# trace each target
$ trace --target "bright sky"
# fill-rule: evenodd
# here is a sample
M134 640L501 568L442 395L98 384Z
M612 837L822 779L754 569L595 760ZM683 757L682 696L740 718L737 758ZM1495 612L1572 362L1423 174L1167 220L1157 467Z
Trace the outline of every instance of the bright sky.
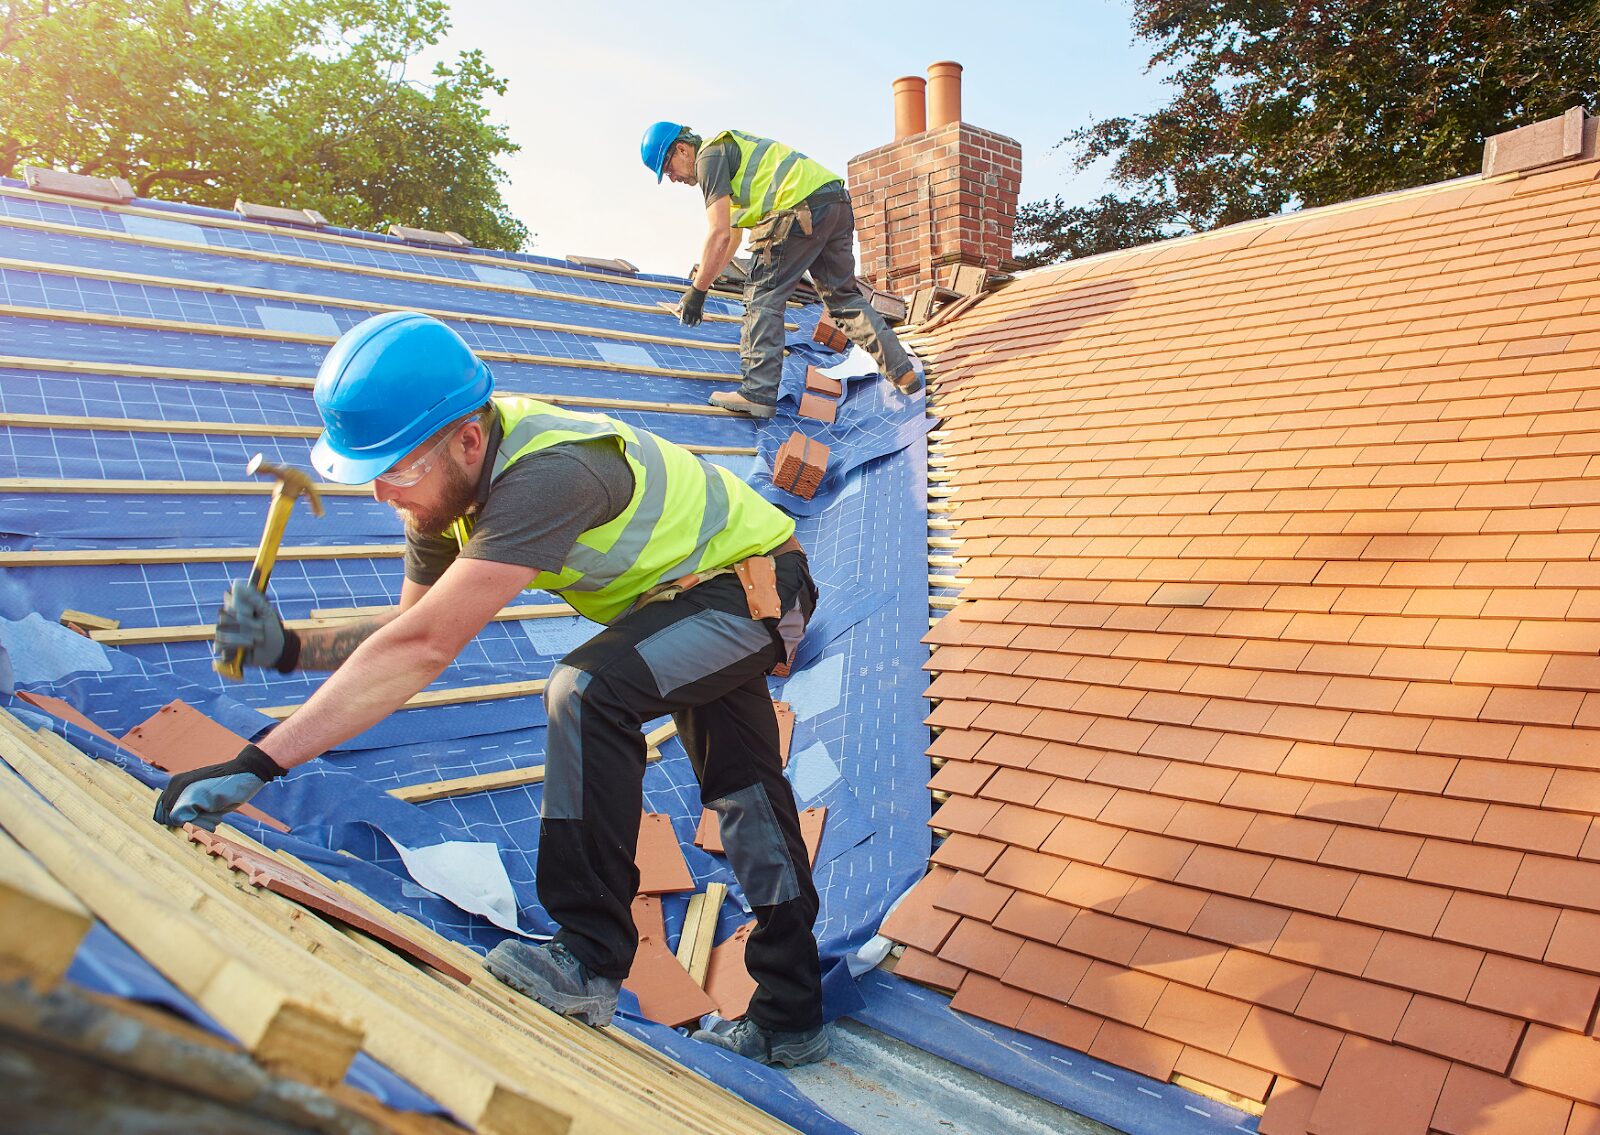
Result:
M1145 71L1149 47L1132 45L1128 4L1119 0L1008 0L976 4L954 0L843 5L681 0L667 3L609 0L551 4L514 0L451 0L452 32L439 49L441 58L479 47L510 88L490 109L524 148L507 162L506 200L535 234L534 252L623 257L648 271L685 273L698 254L705 226L699 190L655 182L638 157L643 128L659 118L683 122L704 134L729 126L777 138L844 175L848 158L893 139L892 80L948 58L963 64L963 120L1019 139L1024 152L1023 202L1060 194L1075 203L1092 199L1106 188L1096 170L1075 176L1055 144L1067 132L1096 118L1147 111L1163 102L1163 87ZM424 79L435 56L410 73Z

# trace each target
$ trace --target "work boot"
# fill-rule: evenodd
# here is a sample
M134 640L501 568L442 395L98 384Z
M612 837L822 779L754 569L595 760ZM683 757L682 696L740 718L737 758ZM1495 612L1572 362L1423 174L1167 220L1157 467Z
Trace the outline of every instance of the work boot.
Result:
M741 415L763 420L772 418L776 412L776 405L768 405L751 401L737 391L719 392L712 393L708 400L709 404Z
M910 396L915 394L923 388L923 380L914 367L910 366L891 379L892 384L902 395Z
M824 1026L797 1032L769 1031L747 1017L731 1022L712 1014L702 1019L702 1028L692 1033L692 1039L706 1042L763 1064L793 1067L822 1060L828 1053L830 1043Z
M492 949L486 957L486 967L495 977L556 1012L582 1020L595 1028L609 1025L616 1009L620 980L595 975L562 943L553 941L547 945L533 945L509 938Z

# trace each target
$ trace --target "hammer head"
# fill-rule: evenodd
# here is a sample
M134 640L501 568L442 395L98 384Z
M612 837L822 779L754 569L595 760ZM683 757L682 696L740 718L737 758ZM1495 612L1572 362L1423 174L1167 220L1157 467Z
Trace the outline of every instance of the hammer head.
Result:
M307 498L315 516L325 515L319 492L315 484L305 472L291 467L278 465L265 461L263 455L259 453L251 458L246 467L247 475L269 475L278 481L274 494L287 496L291 499L303 495Z

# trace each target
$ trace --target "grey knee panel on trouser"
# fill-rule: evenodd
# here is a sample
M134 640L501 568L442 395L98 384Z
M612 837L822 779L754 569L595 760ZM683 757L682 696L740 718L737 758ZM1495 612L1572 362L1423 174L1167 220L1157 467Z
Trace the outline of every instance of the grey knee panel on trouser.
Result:
M717 813L725 852L751 906L775 906L800 897L799 882L770 799L764 787L757 783L706 804Z
M550 820L581 820L583 816L583 778L582 737L584 698L592 676L587 672L559 663L554 666L545 691L548 726L546 742L546 774L543 799L543 817Z

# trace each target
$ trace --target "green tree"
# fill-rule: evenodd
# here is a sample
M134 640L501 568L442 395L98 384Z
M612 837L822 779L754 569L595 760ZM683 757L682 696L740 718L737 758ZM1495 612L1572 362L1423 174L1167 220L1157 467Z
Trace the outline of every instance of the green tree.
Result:
M1486 136L1551 117L1579 103L1594 107L1600 92L1600 5L1593 0L1532 0L1510 4L1473 0L1134 0L1134 31L1155 46L1150 67L1166 71L1175 95L1166 105L1147 115L1116 117L1079 128L1062 140L1079 169L1109 158L1112 182L1124 191L1074 209L1055 201L1031 204L1034 258L1087 254L1147 239L1151 221L1163 236L1205 230L1277 212L1288 205L1316 206L1442 180L1478 170ZM1144 227L1123 223L1130 214L1143 219Z
M490 118L482 100L506 87L476 50L437 67L426 84L406 78L406 64L449 28L444 0L0 0L0 175L16 175L23 163L127 179L140 195L228 208L236 198L317 209L336 224L372 230L396 223L459 231L478 245L515 250L525 246L530 234L502 201L499 158L519 149Z

